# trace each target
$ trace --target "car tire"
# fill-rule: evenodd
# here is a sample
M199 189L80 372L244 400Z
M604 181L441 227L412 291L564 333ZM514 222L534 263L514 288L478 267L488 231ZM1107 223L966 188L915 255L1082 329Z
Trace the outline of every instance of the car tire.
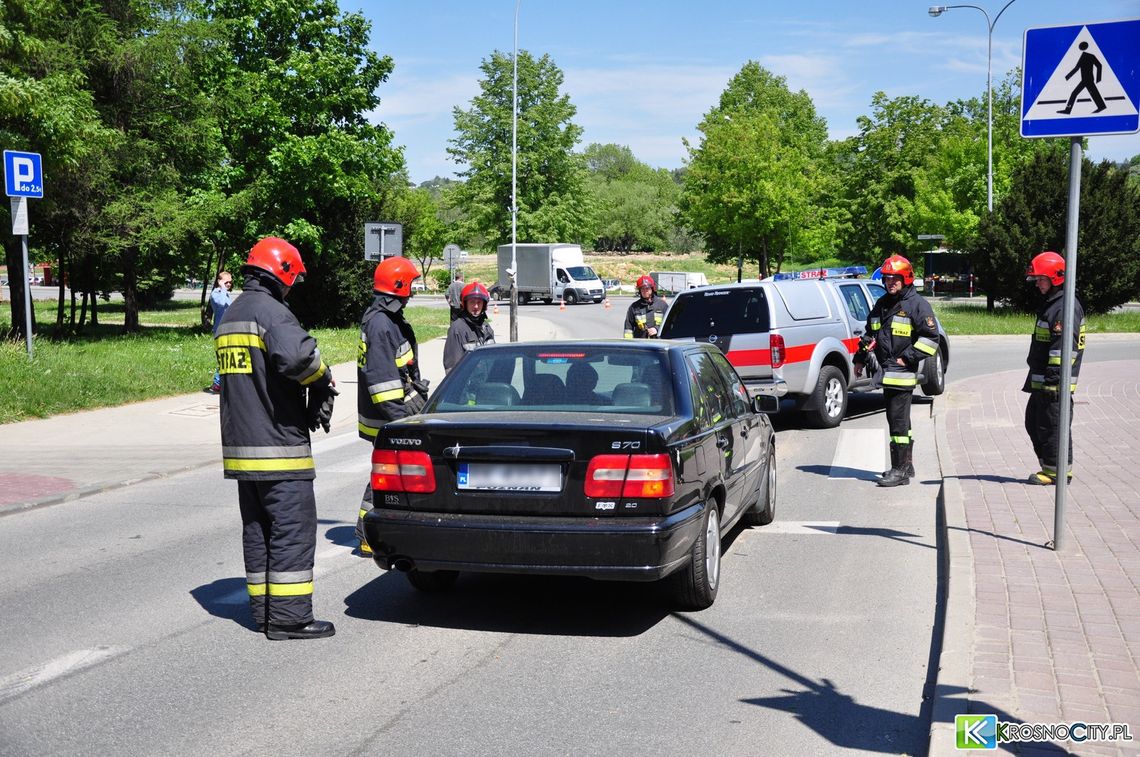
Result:
M714 501L705 504L701 531L690 550L690 560L686 566L671 576L674 603L681 609L690 610L706 609L714 603L719 586L721 549L720 526L719 512Z
M458 571L450 570L441 570L429 571L414 569L406 573L409 583L418 590L427 593L436 593L449 590L455 583L459 575Z
M777 487L776 458L774 442L770 442L769 452L757 500L745 514L743 519L746 526L764 526L773 522L775 513L775 502Z
M834 428L841 424L846 411L848 399L847 385L840 370L834 366L826 365L821 367L816 386L805 413L810 423L817 428Z
M924 382L921 387L924 394L931 397L943 394L945 390L944 362L940 349L934 356L924 361Z
M572 290L566 290L564 293L564 301L566 305L573 305L577 303L578 297L576 293Z

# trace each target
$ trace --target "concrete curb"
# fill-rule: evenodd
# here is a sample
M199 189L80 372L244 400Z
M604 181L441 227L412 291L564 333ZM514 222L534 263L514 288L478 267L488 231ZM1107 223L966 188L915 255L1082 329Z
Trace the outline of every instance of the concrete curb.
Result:
M960 754L955 745L955 715L967 713L971 694L969 678L972 664L975 608L975 593L972 550L965 517L964 500L947 437L943 415L936 413L934 417L936 446L943 481L938 499L940 536L944 547L939 558L945 579L944 594L940 599L944 604L943 630L933 697L928 755L932 757L947 757Z

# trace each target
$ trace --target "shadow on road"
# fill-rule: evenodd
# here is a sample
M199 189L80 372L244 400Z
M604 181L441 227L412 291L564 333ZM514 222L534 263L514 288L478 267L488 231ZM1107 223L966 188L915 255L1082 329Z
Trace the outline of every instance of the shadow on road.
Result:
M411 587L403 574L389 570L345 598L346 615L361 619L432 627L539 635L557 635L603 637L627 637L642 634L668 616L667 604L658 587L653 584L593 581L586 578L462 573L452 590L437 594L422 593Z

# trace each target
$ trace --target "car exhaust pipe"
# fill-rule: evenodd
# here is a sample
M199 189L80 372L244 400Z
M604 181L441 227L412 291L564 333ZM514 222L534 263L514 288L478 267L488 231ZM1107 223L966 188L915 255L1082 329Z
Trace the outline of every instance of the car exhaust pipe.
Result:
M413 561L411 559L404 557L398 557L392 561L392 568L402 572L408 572L413 569L414 565Z

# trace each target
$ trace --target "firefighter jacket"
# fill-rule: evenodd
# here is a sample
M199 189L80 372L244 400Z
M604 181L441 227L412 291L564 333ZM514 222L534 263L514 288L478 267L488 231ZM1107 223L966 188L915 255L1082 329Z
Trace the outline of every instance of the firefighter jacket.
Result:
M467 353L485 344L495 344L493 329L484 310L477 318L473 316L468 312L464 311L462 315L451 323L446 339L443 354L443 364L445 372L449 372Z
M915 291L913 285L905 285L897 296L888 293L879 298L871 309L859 346L853 360L857 363L866 363L868 352L872 350L883 371L882 385L885 389L912 390L918 383L917 371L921 360L936 354L939 346L938 326L932 309L927 301ZM905 365L897 362L900 357Z
M1061 378L1063 339L1063 288L1054 285L1038 312L1027 358L1029 371L1022 389L1026 392L1043 391L1058 396ZM1071 391L1075 391L1085 345L1085 324L1083 307L1079 300L1074 297L1074 319L1071 379Z
M648 331L649 327L655 327L660 332L667 307L667 303L665 299L654 294L650 301L640 297L631 304L627 312L623 337L627 339L634 338L650 338Z
M374 441L380 428L388 422L412 414L405 405L405 399L415 392L412 382L419 380L418 351L414 331L403 315L403 303L395 295L376 293L372 303L362 317L357 364L358 386L358 432L362 439Z
M258 275L248 275L242 293L227 310L218 327L215 344L221 382L220 415L224 476L234 480L287 480L316 478L306 411L306 388L324 388L331 380L331 373L322 359L315 339L305 330L284 303L282 286L275 280L269 281Z

